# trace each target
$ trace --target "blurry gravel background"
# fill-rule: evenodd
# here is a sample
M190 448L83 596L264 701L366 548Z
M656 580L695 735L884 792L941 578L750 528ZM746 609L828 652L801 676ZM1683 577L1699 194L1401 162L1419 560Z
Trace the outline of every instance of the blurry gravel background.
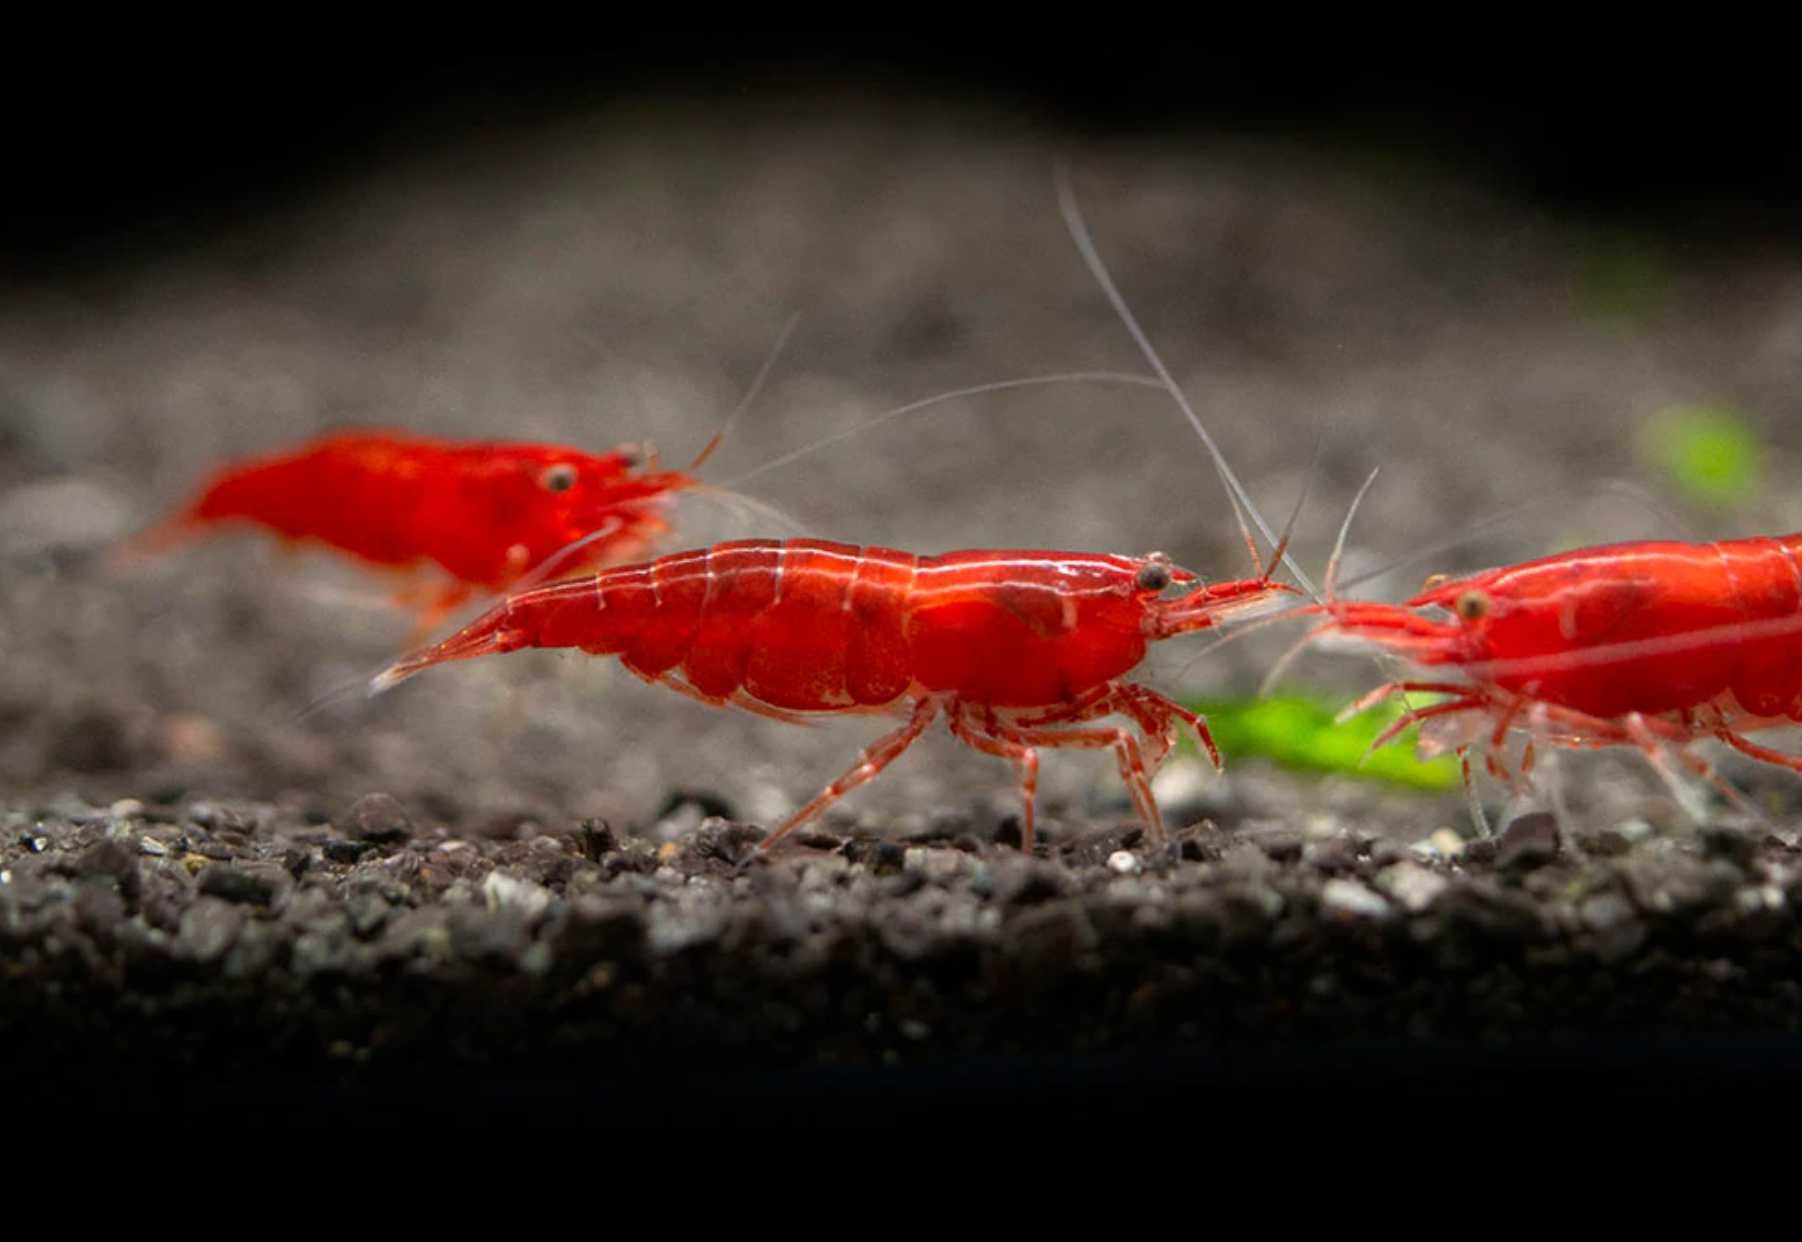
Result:
M1393 598L1431 569L1465 570L1583 543L1675 533L1732 534L1802 528L1793 478L1802 444L1802 254L1789 238L1723 227L1686 233L1558 212L1466 175L1370 150L1215 138L1082 139L995 109L833 97L719 110L635 98L541 130L437 144L184 247L56 282L0 288L0 808L8 826L0 902L26 970L141 983L137 952L224 979L354 977L401 959L422 979L444 955L594 989L583 954L674 954L722 933L706 891L759 901L716 865L740 848L693 837L704 814L768 825L835 775L882 725L848 720L809 730L703 708L585 657L530 654L438 670L373 703L353 696L302 720L301 709L385 661L407 633L379 581L316 553L286 558L256 536L220 540L126 572L107 568L107 547L172 507L214 464L346 424L386 424L449 436L535 438L597 447L650 438L673 465L687 462L739 399L791 313L800 323L764 394L704 474L718 483L894 406L963 385L1055 371L1145 369L1058 220L1051 170L1067 159L1099 246L1148 330L1273 523L1281 524L1322 446L1296 549L1318 571L1353 491L1374 465L1384 470L1355 527L1348 571L1387 563L1523 501L1521 519L1361 589ZM989 842L1018 807L1012 773L939 732L845 804L828 830L897 843L812 906L803 872L782 900L829 922L944 884L933 934L1043 943L989 899L1063 911L1228 888L1253 930L1215 918L1207 944L1274 935L1287 908L1308 928L1420 916L1462 872L1420 840L1448 825L1469 833L1461 801L1231 761L1224 779L1178 763L1160 787L1174 823L1204 818L1270 848L1196 842L1176 871L1143 891L1108 860L1130 815L1106 755L1049 754L1041 793L1053 843L1095 838L1067 878L1035 878ZM925 551L1006 545L1166 552L1210 576L1241 576L1246 556L1206 455L1163 394L1089 385L984 397L894 423L757 478L745 488L818 536ZM1705 847L1631 756L1569 763L1582 831L1610 857L1660 831L1697 911L1716 901L1763 937L1792 935L1788 777L1728 767L1776 813L1763 862L1730 841ZM1602 971L1646 945L1645 930L1614 931L1670 897L1609 871L1518 892L1497 878L1460 899L1478 938L1600 937L1581 960ZM1769 493L1714 512L1685 507L1648 469L1639 435L1660 408L1730 405L1768 442ZM1168 644L1143 672L1167 692L1250 694L1285 638L1269 634L1191 664L1199 640ZM1124 997L1141 996L1106 919L1058 932L1058 946ZM1347 697L1378 675L1367 661L1319 652L1297 665L1289 684ZM962 998L929 1022L900 1001L870 1039L917 1047L948 1023L977 1049ZM772 532L691 501L676 546ZM304 1026L341 1060L364 1055L378 1026L348 1018ZM596 893L661 913L608 949L615 906L581 905L570 865ZM956 850L903 851L910 841L962 838L997 858L975 878ZM54 927L113 927L90 958L55 949ZM414 926L447 891L481 927ZM1777 1025L1797 1012L1779 952L1757 978L1786 997ZM1500 1003L1452 1022L1468 1035L1521 1011ZM1347 857L1272 879L1328 841ZM1253 1038L1264 1030L1249 999L1222 1022ZM1601 489L1604 478L1641 485L1664 512ZM1497 867L1544 862L1533 831ZM1720 979L1699 975L1693 1012L1720 1004ZM1407 934L1358 942L1378 961ZM1195 979L1169 984L1188 1017Z

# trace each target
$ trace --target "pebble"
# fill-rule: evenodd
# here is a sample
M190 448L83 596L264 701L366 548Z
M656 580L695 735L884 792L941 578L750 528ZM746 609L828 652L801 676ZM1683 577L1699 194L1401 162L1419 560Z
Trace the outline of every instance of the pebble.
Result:
M1559 836L1556 818L1550 812L1538 811L1518 816L1508 824L1501 834L1497 845L1496 865L1503 869L1532 869L1552 862L1559 855Z
M1429 861L1435 859L1456 859L1462 856L1466 847L1463 838L1452 829L1441 827L1424 839L1416 842L1409 848L1415 857Z
M1735 903L1741 912L1748 914L1779 911L1786 905L1785 893L1777 886L1768 884L1762 886L1742 888L1735 893Z
M413 834L413 822L397 799L385 793L371 793L357 800L346 815L349 834L361 840L379 843L392 843L405 840Z
M903 862L903 870L932 879L950 879L962 873L966 865L966 857L962 852L952 849L937 849L920 846L907 848Z
M1354 880L1336 878L1327 881L1322 889L1321 900L1323 910L1331 917L1341 921L1379 920L1388 917L1391 912L1390 905L1382 896Z
M1579 907L1579 916L1586 927L1593 931L1604 931L1636 915L1632 903L1619 893L1609 892L1595 895L1583 901Z
M1345 835L1344 825L1338 818L1330 814L1315 814L1307 817L1303 826L1303 834L1306 840L1314 842L1343 839Z
M236 903L265 906L274 898L275 888L271 881L234 866L216 863L206 866L200 873L198 885L200 893Z
M1141 863L1137 855L1127 850L1114 851L1107 859L1106 864L1110 870L1122 875L1130 875L1137 874L1141 869Z
M329 840L321 846L324 856L331 862L346 865L353 865L366 853L375 847L371 843L362 841L340 840Z
M246 916L240 907L218 897L202 896L182 913L178 936L180 942L196 961L209 962L221 957L237 939L245 924Z
M1647 930L1630 901L1619 893L1609 892L1595 895L1582 902L1578 909L1579 918L1593 934L1592 951L1604 962L1616 962L1628 957L1638 951L1646 939Z
M551 890L531 880L520 880L503 871L490 871L481 883L481 899L490 910L516 910L530 921L541 917L551 904Z
M1402 861L1388 867L1377 875L1377 885L1410 912L1418 913L1428 908L1449 886L1449 881L1444 877L1412 861Z

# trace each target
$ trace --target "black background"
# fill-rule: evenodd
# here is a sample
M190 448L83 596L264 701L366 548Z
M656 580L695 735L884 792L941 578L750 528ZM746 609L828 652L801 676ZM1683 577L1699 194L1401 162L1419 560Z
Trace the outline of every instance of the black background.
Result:
M1011 108L1054 129L1129 137L1190 129L1393 149L1462 167L1554 207L1653 219L1676 230L1731 230L1793 223L1792 201L1802 184L1802 130L1776 36L1759 30L1595 30L1581 36L1516 15L1507 31L1417 25L1338 38L1297 14L1292 32L1185 36L1154 29L1054 31L1042 13L1031 30L882 33L615 32L585 47L574 36L552 53L438 53L357 30L297 43L291 31L228 37L227 31L99 49L65 39L20 40L0 90L7 117L6 189L0 202L0 256L15 277L45 279L196 243L283 203L307 197L400 153L480 135L504 136L649 91L730 108L798 92L876 94ZM1288 45L1304 29L1317 41L1308 49Z

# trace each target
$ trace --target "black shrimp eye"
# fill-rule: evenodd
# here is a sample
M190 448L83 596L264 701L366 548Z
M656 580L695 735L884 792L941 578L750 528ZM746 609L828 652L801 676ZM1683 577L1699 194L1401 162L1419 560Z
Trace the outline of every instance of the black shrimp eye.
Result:
M1490 599L1484 592L1472 590L1464 593L1457 598L1454 609L1460 617L1467 621L1476 621L1486 616L1490 608Z
M575 466L565 463L547 467L540 476L540 483L547 490L554 493L559 493L569 490L577 482L577 472Z
M1143 565L1137 573L1136 586L1140 591L1161 591L1170 585L1172 579L1170 567L1165 564L1154 562Z

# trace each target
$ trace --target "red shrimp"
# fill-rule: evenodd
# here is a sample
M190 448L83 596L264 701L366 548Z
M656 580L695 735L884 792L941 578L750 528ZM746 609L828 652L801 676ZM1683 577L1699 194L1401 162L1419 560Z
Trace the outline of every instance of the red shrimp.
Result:
M1383 745L1413 724L1447 718L1489 725L1484 751L1490 772L1511 782L1502 748L1512 728L1530 735L1519 773L1523 780L1531 768L1533 740L1569 747L1638 746L1662 772L1667 749L1698 775L1710 776L1708 764L1683 748L1711 736L1756 759L1802 772L1802 759L1759 746L1744 733L1802 721L1802 534L1705 543L1632 542L1571 551L1458 579L1436 578L1404 605L1335 601L1319 606L1331 615L1308 639L1331 635L1361 639L1424 667L1458 669L1465 681L1395 680L1348 707L1347 716L1396 695L1418 692L1452 696L1405 712L1374 744ZM1452 615L1437 621L1414 610L1437 607ZM1466 733L1457 748L1463 756L1482 733Z
M435 564L450 580L400 593L399 602L419 608L423 630L474 595L504 591L574 540L600 530L602 534L570 558L569 572L635 559L668 529L669 494L697 484L687 473L650 469L643 451L625 446L600 455L549 444L438 440L393 430L356 430L329 434L282 453L229 465L216 473L181 511L132 542L133 551L158 550L226 524L258 525L289 541L314 540L379 567L415 572Z
M846 772L763 840L764 849L776 844L892 763L942 712L958 741L1017 764L1024 798L1023 846L1032 849L1039 747L1109 748L1153 842L1168 839L1148 781L1185 727L1219 766L1218 754L1203 718L1148 688L1124 680L1155 641L1211 627L1293 590L1263 577L1201 585L1174 597L1166 589L1200 581L1159 553L1141 557L1039 550L971 550L926 557L884 548L799 539L735 541L515 593L444 642L398 660L372 681L373 694L436 664L534 647L575 647L596 655L618 655L631 673L714 706L733 706L794 723L817 714L904 714L906 722L865 749ZM1141 734L1091 723L1115 713L1135 723Z

